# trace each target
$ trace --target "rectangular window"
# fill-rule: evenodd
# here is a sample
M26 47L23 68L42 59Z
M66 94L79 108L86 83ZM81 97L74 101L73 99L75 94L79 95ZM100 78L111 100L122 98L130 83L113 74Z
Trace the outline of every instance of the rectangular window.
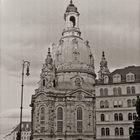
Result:
M118 102L116 101L114 101L114 108L117 108L118 106Z
M122 101L119 100L119 106L117 107L122 107L123 105L122 106Z
M105 116L105 121L109 121L109 115L107 113Z
M77 121L77 132L82 133L82 121Z

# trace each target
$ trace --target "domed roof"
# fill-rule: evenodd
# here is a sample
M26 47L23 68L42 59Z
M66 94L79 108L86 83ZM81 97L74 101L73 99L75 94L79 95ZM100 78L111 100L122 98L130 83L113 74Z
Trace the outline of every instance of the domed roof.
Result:
M71 0L69 5L68 6L66 10L66 12L77 12L78 14L77 7L75 7L75 6L72 1L73 0Z
M58 71L86 71L88 73L94 74L94 59L89 46L88 41L84 42L82 39L73 37L67 38L65 38L61 39L56 51L55 61L56 65Z

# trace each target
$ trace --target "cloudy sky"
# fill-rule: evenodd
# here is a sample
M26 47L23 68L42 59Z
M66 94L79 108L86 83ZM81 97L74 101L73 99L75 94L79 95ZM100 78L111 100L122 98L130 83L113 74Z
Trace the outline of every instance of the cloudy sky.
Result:
M61 36L62 31L64 27L64 22L63 15L68 4L69 4L69 0L1 0L1 20L0 27L1 31L0 56L0 125L2 126L1 133L6 131L18 123L20 101L21 85L21 77L22 59L27 60L31 62L30 73L32 74L28 77L25 77L24 96L24 107L25 111L24 115L26 120L30 120L29 117L30 113L29 106L31 99L31 95L34 94L34 89L37 88L37 83L39 80L41 68L47 53L47 48L53 43L57 43ZM105 51L108 62L109 68L112 70L116 68L121 68L130 65L140 65L140 21L140 5L139 0L74 0L74 4L78 7L78 11L80 12L80 28L82 33L82 37L86 40L89 40L95 58L95 62L96 72L99 68L99 64L101 57L101 52ZM11 126L10 120L7 124L7 118L13 120Z

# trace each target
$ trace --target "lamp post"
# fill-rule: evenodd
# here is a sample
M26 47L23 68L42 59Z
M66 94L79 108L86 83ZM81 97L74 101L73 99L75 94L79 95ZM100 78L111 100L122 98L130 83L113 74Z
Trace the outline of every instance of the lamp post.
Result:
M19 131L17 135L17 140L21 140L21 136L22 128L21 129L22 123L22 116L23 102L23 94L24 80L24 71L25 65L27 67L26 74L28 77L30 75L29 70L30 62L28 61L24 61L23 59L22 70L22 78L21 91L21 100L20 113L20 126Z

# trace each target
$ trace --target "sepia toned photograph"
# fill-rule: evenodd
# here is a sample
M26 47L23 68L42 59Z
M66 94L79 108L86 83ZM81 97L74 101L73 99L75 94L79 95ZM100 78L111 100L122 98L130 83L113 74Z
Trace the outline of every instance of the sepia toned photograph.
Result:
M140 140L140 0L1 0L0 3L0 86L0 140Z

